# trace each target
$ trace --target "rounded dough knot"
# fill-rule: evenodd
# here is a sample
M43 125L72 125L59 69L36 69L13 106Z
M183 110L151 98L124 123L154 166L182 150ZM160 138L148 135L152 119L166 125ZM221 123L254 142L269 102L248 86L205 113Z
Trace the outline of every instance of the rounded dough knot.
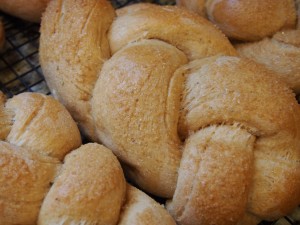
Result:
M230 39L237 40L235 46L240 56L245 57L259 63L274 72L292 88L296 94L300 93L300 0L264 0L266 1L255 0L177 0L177 5L184 7L201 15L206 17L222 30Z
M167 208L179 224L249 224L264 219L271 220L286 214L296 207L300 199L300 162L299 142L300 116L299 107L290 89L270 72L250 61L236 57L236 52L224 35L215 27L203 18L173 6L160 6L148 4L135 4L116 11L105 1L69 0L59 1L50 2L42 21L41 34L41 65L51 91L69 110L78 122L83 133L92 139L99 141L112 150L120 160L129 179L148 192L162 197L173 198L167 203Z
M120 163L110 150L103 146L93 143L80 146L81 140L79 131L71 116L63 106L51 97L32 93L24 93L14 97L6 102L4 95L0 93L0 208L0 225L27 224L49 225L66 224L105 225L109 224L134 225L159 224L163 220L168 225L176 225L173 219L165 209L144 193L126 183Z

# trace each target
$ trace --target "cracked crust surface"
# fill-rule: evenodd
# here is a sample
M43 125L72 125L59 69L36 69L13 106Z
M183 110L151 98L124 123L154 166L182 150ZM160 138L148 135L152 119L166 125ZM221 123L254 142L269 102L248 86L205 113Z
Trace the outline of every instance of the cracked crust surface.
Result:
M1 126L0 133L0 183L3 184L0 188L0 217L1 223L9 225L18 224L36 224L42 202L46 194L49 190L56 176L60 172L61 161L66 154L81 144L81 139L79 131L75 123L65 108L59 103L51 97L35 93L22 93L6 101L4 95L0 92L0 122Z
M10 131L4 139L10 143L13 144L34 150L42 154L57 158L62 160L67 153L81 144L81 138L77 126L70 115L63 106L51 97L48 97L40 94L30 93L23 93L7 101L3 109L6 114L10 115L10 120L6 123L10 125Z

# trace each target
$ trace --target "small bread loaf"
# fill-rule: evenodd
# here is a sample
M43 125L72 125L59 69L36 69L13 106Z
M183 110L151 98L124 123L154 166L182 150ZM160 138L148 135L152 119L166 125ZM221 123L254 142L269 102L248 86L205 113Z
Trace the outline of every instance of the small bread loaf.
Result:
M276 32L284 29L295 28L296 22L296 9L294 0L241 0L237 1L225 0L177 0L177 4L202 15L207 16L209 20L216 24L229 38L246 41L252 41L259 40L265 37L275 34Z
M47 5L50 0L1 0L0 3L0 11L2 11L9 14L28 21L35 22L40 22L42 14L44 11Z
M282 79L293 89L295 93L300 93L300 30L289 30L276 33L272 38L265 38L258 42L238 44L235 46L240 55L255 61L265 66L269 69L275 72Z

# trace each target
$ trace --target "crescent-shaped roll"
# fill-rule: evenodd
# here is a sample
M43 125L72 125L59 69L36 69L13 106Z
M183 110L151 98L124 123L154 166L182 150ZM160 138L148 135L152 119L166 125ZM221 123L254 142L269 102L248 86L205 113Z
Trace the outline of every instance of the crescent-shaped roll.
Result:
M43 203L39 216L38 225L44 225L67 224L96 224L100 225L117 224L121 207L125 199L126 185L122 169L117 159L109 149L97 144L86 144L66 156L62 170L52 186Z

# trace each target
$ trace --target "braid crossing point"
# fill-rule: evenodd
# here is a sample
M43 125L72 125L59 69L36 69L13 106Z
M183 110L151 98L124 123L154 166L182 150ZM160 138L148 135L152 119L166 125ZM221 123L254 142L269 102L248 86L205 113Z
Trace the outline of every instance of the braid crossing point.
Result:
M166 210L143 192L126 183L120 163L110 150L105 147L95 143L86 144L81 146L81 139L79 131L71 116L62 104L51 97L35 93L24 93L16 96L6 101L4 95L0 92L0 204L0 225L31 225L35 224L42 225L72 225L76 224L87 225L105 225L109 224L130 225L145 225L150 224L159 225L162 220L167 225L175 225L175 221Z

